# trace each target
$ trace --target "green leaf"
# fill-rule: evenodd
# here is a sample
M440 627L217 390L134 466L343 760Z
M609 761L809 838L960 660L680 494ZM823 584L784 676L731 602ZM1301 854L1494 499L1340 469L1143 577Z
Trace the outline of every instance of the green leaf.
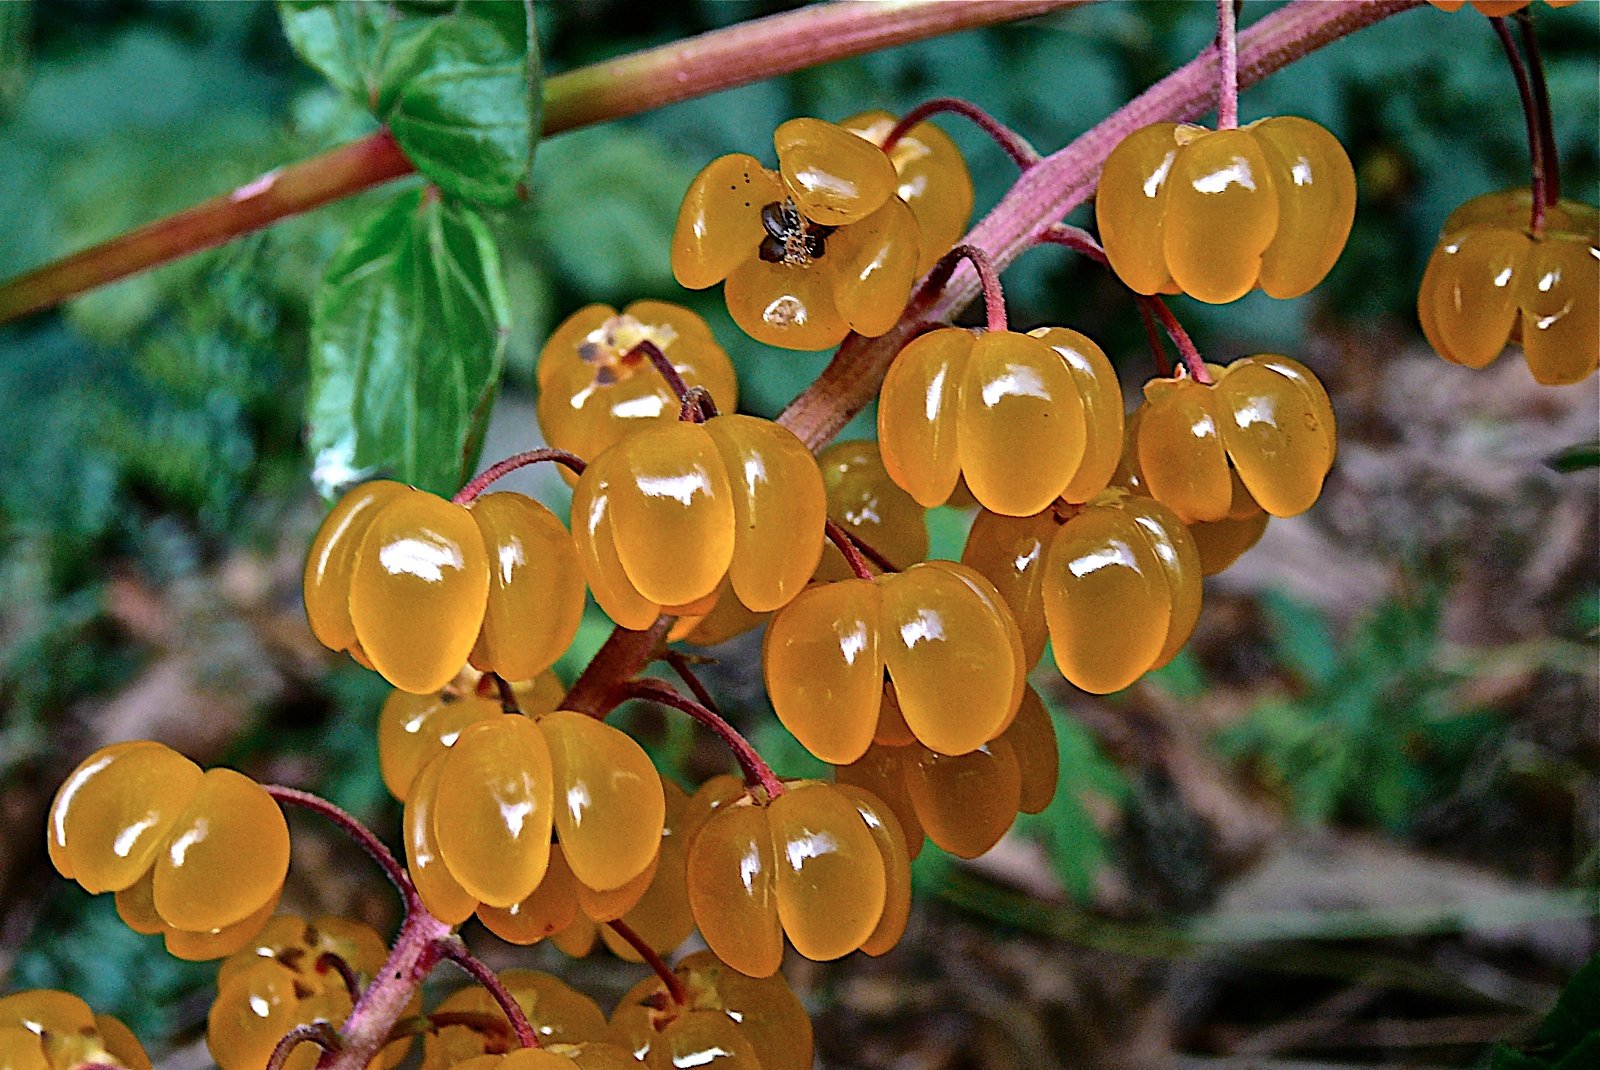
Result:
M470 4L444 5L435 11L424 5L395 5L372 0L282 0L279 9L285 33L297 53L342 91L365 106L391 130L404 153L422 174L453 196L494 204L508 204L524 194L541 123L540 65L531 4L521 0L483 0Z
M1313 687L1325 687L1332 682L1340 663L1339 652L1325 617L1314 608L1299 602L1279 592L1273 591L1262 597L1261 606L1277 652L1283 664Z
M1600 440L1592 442L1581 443L1568 448L1548 459L1546 464L1558 472L1571 472L1600 466Z
M412 190L396 197L359 225L332 258L313 307L311 337L312 382L308 410L315 482L327 494L364 471L377 470L434 493L451 494L470 475L501 371L510 315L498 253L485 224L471 207L443 202L428 192Z
M1585 1070L1600 1064L1600 956L1595 956L1586 963L1569 982L1525 1051L1518 1051L1504 1044L1496 1045L1491 1059L1490 1070Z

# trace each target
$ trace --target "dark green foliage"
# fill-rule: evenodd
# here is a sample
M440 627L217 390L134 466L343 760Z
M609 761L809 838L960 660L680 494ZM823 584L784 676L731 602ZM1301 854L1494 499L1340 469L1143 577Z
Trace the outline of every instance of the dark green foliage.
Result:
M1283 595L1268 595L1261 601L1279 663L1298 687L1293 695L1265 700L1243 722L1222 734L1218 742L1223 752L1254 763L1261 774L1285 792L1299 818L1317 823L1343 819L1374 823L1392 831L1403 831L1424 804L1436 800L1455 785L1465 759L1499 724L1488 712L1460 708L1451 692L1461 676L1441 666L1438 647L1442 591L1427 588L1413 597L1385 599L1343 642L1337 641L1325 617Z
M1586 1070L1600 1064L1600 956L1596 956L1580 969L1563 991L1556 1005L1541 1025L1532 1042L1519 1050L1501 1043L1494 1048L1489 1070Z

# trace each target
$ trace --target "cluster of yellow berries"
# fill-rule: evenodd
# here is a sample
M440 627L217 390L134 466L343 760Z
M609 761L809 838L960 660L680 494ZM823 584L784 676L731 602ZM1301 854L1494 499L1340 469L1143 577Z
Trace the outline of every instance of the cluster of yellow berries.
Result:
M1049 645L1061 676L1088 693L1119 691L1176 656L1200 617L1202 577L1226 569L1277 518L1300 514L1316 503L1336 455L1335 419L1327 392L1304 365L1267 353L1151 379L1130 415L1111 361L1094 341L1069 328L926 330L894 357L879 396L876 442L840 442L817 456L781 424L736 414L738 382L728 358L698 315L661 300L582 308L554 331L539 357L539 421L549 444L576 456L570 528L543 505L511 492L443 499L388 480L355 486L331 510L308 555L303 592L313 633L392 683L377 729L383 781L402 804L406 869L426 910L450 927L475 917L503 939L586 955L600 940L624 958L681 945L696 928L711 949L635 986L608 1021L591 1001L545 975L512 970L501 977L543 1044L525 1051L487 991L467 988L423 1018L423 1070L684 1067L730 1058L741 1066L801 1070L811 1065L810 1023L778 972L786 944L815 961L890 950L908 924L911 862L928 840L962 858L987 852L1020 814L1042 811L1057 790L1055 728L1026 677ZM92 754L61 787L49 816L49 854L57 868L92 892L113 892L122 918L184 958L224 957L207 1037L220 1070L261 1070L286 1032L349 1017L357 981L381 970L385 945L369 928L334 919L272 918L288 866L288 830L273 796L240 773L200 768L159 743L123 743ZM802 117L775 131L776 170L745 154L714 159L688 189L671 246L674 275L690 289L721 284L732 319L759 342L810 350L891 330L922 277L965 231L974 198L965 162L943 132L870 111L838 125ZM1283 116L1223 131L1163 122L1131 133L1107 158L1095 207L1107 263L1134 292L1230 303L1254 289L1285 299L1316 287L1343 250L1356 206L1353 170L1339 142L1314 122ZM574 640L586 595L626 630L676 617L667 640L710 645L765 623L763 674L778 719L834 772L832 781L715 777L690 794L662 776L632 737L564 704L550 667ZM1575 382L1595 372L1600 214L1561 200L1532 234L1525 192L1478 198L1452 215L1422 284L1418 310L1428 339L1447 360L1479 368L1514 339L1540 382ZM68 1070L87 1061L145 1070L149 1063L126 1030L62 994L26 993L0 1000L0 1060L24 1070ZM948 503L978 506L961 562L929 561L925 510ZM410 1047L402 1038L380 1052L379 1070L398 1064ZM289 1062L308 1070L316 1050L303 1048Z

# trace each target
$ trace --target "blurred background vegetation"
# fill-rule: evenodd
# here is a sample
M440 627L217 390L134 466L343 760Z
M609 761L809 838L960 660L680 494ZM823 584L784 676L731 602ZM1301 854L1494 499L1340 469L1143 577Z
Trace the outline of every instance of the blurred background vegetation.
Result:
M1362 197L1350 245L1326 284L1302 300L1174 305L1208 355L1280 350L1302 356L1331 383L1341 423L1341 463L1313 515L1283 524L1214 586L1192 649L1147 683L1093 702L1039 671L1060 734L1064 775L1058 800L978 865L953 865L930 848L918 870L921 907L905 946L884 961L796 966L827 1066L1305 1066L1240 1059L1327 1059L1314 1065L1476 1065L1496 1037L1524 1038L1594 945L1600 810L1595 633L1600 623L1595 470L1558 474L1548 459L1596 438L1597 384L1539 390L1513 354L1476 376L1428 355L1414 325L1415 286L1445 215L1476 193L1526 182L1526 147L1514 85L1484 20L1423 8L1318 53L1243 95L1242 118L1299 113L1335 131L1356 163ZM197 1065L212 967L178 963L48 869L36 830L59 778L94 746L135 735L163 739L197 758L322 791L390 835L399 817L378 776L371 732L383 685L317 648L298 608L299 559L320 515L302 442L308 306L327 258L368 200L357 197L0 330L0 988L67 986L128 1023L173 1066ZM818 373L828 356L765 352L731 327L716 291L686 295L672 282L666 249L679 198L702 162L726 151L768 152L769 131L786 117L905 109L933 94L970 98L1051 152L1204 46L1214 30L1211 3L1101 3L1048 18L894 49L558 137L540 146L531 201L496 216L516 316L506 385L487 448L495 456L533 445L533 362L550 327L582 304L658 297L695 306L736 359L745 410L770 417ZM370 124L294 59L269 2L52 0L0 5L0 274L15 274L368 131ZM787 7L727 0L540 3L545 64L554 72ZM1150 369L1133 307L1114 280L1058 249L1039 249L1004 274L1014 323L1069 323L1101 341L1134 389ZM1596 203L1600 5L1538 11L1568 197ZM348 846L299 821L288 905L392 922L387 894ZM707 678L785 773L809 768L765 708L752 640L719 651ZM632 715L664 769L690 782L722 769L723 756L681 723ZM986 210L1014 177L1007 159L954 120ZM628 967L566 963L545 948L512 957L559 970L602 997L632 982ZM930 516L936 555L957 557L968 517L943 509ZM570 678L606 632L595 614L561 669ZM555 480L524 485L566 508ZM1247 3L1245 24L1276 5Z

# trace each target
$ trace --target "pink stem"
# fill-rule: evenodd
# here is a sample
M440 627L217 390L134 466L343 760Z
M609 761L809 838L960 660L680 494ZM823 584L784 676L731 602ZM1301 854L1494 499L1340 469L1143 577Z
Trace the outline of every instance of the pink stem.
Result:
M326 1053L333 1054L339 1051L340 1036L326 1020L298 1025L278 1040L264 1066L264 1070L281 1070L294 1050L301 1044L308 1042L317 1044Z
M1110 267L1109 260L1100 243L1087 231L1078 227L1062 223L1053 223L1039 232L1036 239L1038 243L1058 245L1072 250L1089 258L1104 267Z
M357 1001L340 1031L341 1047L337 1054L319 1061L318 1070L365 1070L389 1039L394 1025L404 1014L422 981L437 963L440 956L439 944L452 938L451 928L420 906L409 912L387 960Z
M1219 58L1220 76L1218 110L1218 130L1236 129L1238 125L1238 101L1239 85L1236 28L1237 9L1234 0L1217 0L1218 26L1215 45Z
M662 615L645 631L635 631L617 627L597 652L564 698L560 708L603 718L616 704L614 692L617 683L631 677L656 657L672 624L673 617Z
M839 550L854 575L859 579L872 580L874 576L862 555L845 529L829 518L825 523L825 534Z
M587 466L583 460L570 452L552 447L542 447L537 449L521 452L498 462L486 469L458 491L451 500L456 504L466 505L475 500L489 485L513 471L536 463L551 462L562 464L575 474L581 475Z
M712 695L691 667L688 657L678 651L667 649L663 654L663 659L688 688L697 701L720 716L720 711Z
M1160 322L1178 350L1181 359L1191 378L1203 385L1212 385L1212 379L1201 356L1189 335L1159 296L1140 296L1139 300Z
M347 990L353 1004L360 997L361 988L358 976L352 966L342 956L330 951L320 955L313 966L318 973L332 971L338 974Z
M655 702L684 712L711 729L729 747L744 774L747 786L762 788L771 799L785 793L781 781L749 742L722 717L704 706L682 695L664 681L646 678L626 682L617 688L618 698L632 698Z
M408 874L381 840L358 819L334 804L312 793L279 785L263 785L268 794L280 804L293 806L313 812L333 822L373 858L402 895L408 914L422 910L421 901Z
M1084 135L1025 172L997 206L963 240L987 251L996 267L1003 267L1033 245L1041 227L1063 218L1092 195L1105 157L1128 133L1156 121L1194 119L1215 105L1218 84L1210 51L1166 77ZM974 270L963 264L955 270L948 284L936 291L920 287L894 328L874 339L850 335L820 377L787 407L779 420L813 449L826 444L875 397L892 358L927 322L948 322L983 289ZM1269 74L1322 47L1392 15L1418 6L1423 0L1296 0L1262 18L1238 36L1240 86L1251 86Z
M961 115L974 123L998 145L1024 171L1040 161L1041 156L1026 139L1000 122L983 109L968 101L958 98L942 97L928 100L914 108L899 120L886 136L882 146L885 152L889 152L902 137L919 123L935 114L950 113Z
M909 0L899 3L830 2L752 21L553 76L544 81L544 137L840 59L964 29L1030 17L1088 0ZM281 220L412 173L414 169L386 130L267 173L231 191L0 284L0 323L44 309L92 289L247 234Z
M1541 136L1547 204L1554 205L1559 202L1561 194L1558 153L1554 133L1553 120L1546 77L1531 15L1526 8L1516 14L1536 105L1540 119Z
M971 264L980 282L985 304L987 330L1005 332L1008 328L1003 292L995 266L988 253L976 245L962 244L954 247L941 258L928 273L921 288L922 292L937 292L946 286L957 266L963 259Z
M513 1028L521 1048L537 1048L541 1045L522 1008L493 970L476 958L458 936L450 936L439 941L436 946L439 956L454 963L465 971L490 993Z

